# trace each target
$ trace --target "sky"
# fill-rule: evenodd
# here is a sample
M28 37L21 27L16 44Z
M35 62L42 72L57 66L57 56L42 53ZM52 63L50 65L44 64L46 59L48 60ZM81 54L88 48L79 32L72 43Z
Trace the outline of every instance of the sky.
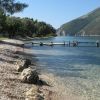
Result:
M100 7L100 0L20 0L20 2L28 4L29 6L22 11L22 12L14 14L14 16L21 17L27 17L31 18L36 19L39 21L43 21L49 24L50 24L57 29L58 28L63 24L70 21L83 15L86 14L91 11L99 7Z

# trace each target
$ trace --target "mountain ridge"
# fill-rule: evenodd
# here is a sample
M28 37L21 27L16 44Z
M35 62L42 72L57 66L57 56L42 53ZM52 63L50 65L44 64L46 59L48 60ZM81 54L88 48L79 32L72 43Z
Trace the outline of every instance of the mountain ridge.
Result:
M100 35L100 7L90 12L89 13L82 16L78 18L68 22L64 24L58 29L57 34L58 35L66 35L77 36L92 35Z

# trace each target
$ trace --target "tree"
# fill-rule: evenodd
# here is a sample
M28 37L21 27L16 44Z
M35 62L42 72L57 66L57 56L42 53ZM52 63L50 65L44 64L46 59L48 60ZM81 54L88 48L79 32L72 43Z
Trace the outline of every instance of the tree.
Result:
M3 32L5 23L6 17L3 11L2 10L1 8L0 10L0 32Z
M13 17L7 16L6 19L6 29L5 29L8 34L10 38L17 37L15 36L28 37L26 36L31 37L36 36L40 37L49 36L56 36L56 31L51 25L47 24L44 22L39 22L36 20L29 18L25 18Z
M21 20L19 17L9 17L9 15L6 19L6 29L10 38L14 37L20 34L21 29L22 25Z
M11 14L11 15L17 12L20 12L21 11L28 6L27 4L23 3L17 2L14 0L0 0L0 7L5 13L6 14Z
M35 33L36 29L35 25L34 24L34 20L29 18L23 18L22 21L23 26L22 27L25 34L26 35L32 37L33 33Z
M44 22L37 22L35 25L37 30L36 31L36 36L42 37L45 36L50 36L48 35L56 36L55 32L56 34L56 31L51 25L47 24Z
M24 3L17 2L16 0L0 0L0 8L5 15L10 14L10 15L14 14L14 13L22 11L23 9L26 8L28 5ZM10 28L8 24L7 25L5 25L6 27L5 29L7 31L8 28L8 32L10 37L13 37L15 32L14 31L16 31L14 26L15 24L12 23L14 21L12 17L12 20L10 20L12 22L10 23ZM9 29L11 28L12 30L11 33L9 33ZM12 24L11 23L12 23ZM7 26L8 25L8 26Z

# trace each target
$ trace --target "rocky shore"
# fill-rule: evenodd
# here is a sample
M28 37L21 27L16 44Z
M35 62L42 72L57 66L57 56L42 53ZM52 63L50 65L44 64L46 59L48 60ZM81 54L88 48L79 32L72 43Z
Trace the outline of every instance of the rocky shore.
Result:
M29 48L24 48L24 52L22 47L18 45L11 45L14 44L21 44L22 42L23 41L15 40L6 40L5 43L0 42L0 100L58 100L57 94L54 90L53 85L53 79L51 79L46 75L41 74L37 69L38 66L36 64L34 59L32 62L31 57L33 56L29 50L27 49Z

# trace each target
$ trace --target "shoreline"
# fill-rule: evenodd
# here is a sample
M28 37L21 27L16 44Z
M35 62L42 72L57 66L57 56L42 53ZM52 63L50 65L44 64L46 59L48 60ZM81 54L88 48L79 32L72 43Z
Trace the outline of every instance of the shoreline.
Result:
M16 69L18 65L18 64L15 63L20 63L20 59L21 61L24 57L21 55L13 54L18 50L23 50L20 47L11 45L5 43L5 44L0 43L0 80L1 78L0 85L0 100L25 100L25 96L24 92L25 92L30 88L31 88L32 85L30 84L24 84L20 82L19 78L20 74L18 73Z
M0 100L66 100L66 97L69 100L88 100L85 97L78 94L77 95L72 93L71 87L67 87L70 86L71 86L69 83L70 83L70 79L67 79L68 83L69 85L67 86L64 84L64 80L57 76L55 76L51 73L44 72L43 74L41 71L43 69L39 70L38 71L38 66L39 66L37 62L36 61L38 60L34 54L33 50L32 50L29 48L24 48L24 49L20 46L8 44L5 43L5 44L0 43L0 62L0 80L1 78L0 85ZM45 85L33 84L25 83L21 82L20 78L21 72L18 72L17 67L20 65L22 65L23 60L26 59L26 58L31 60L32 62L32 66L34 67L34 65L39 73L39 79L46 83ZM16 43L16 40L6 40L6 42L8 41L14 43ZM18 40L17 43L22 43L23 45L23 42ZM32 61L32 59L33 55L34 57ZM73 79L72 82L74 82ZM16 52L18 53L15 53Z
M21 47L9 44L6 43L8 42L13 43L17 43L19 44L24 42L17 40L19 41L13 40L5 40L5 43L4 44L0 43L0 49L1 53L0 55L0 59L4 59L2 60L0 60L1 65L0 66L0 75L1 80L0 84L1 88L0 89L1 89L0 94L0 100L39 100L39 99L31 99L29 93L30 95L30 91L31 91L31 96L33 98L35 96L32 96L35 93L30 90L35 89L37 90L35 90L37 97L39 94L42 98L41 100L56 100L58 99L53 99L55 94L57 94L56 92L52 91L53 86L53 83L52 79L50 79L50 77L46 75L44 75L40 73L39 74L39 78L46 82L50 85L52 85L52 86L47 86L45 85L41 86L32 84L22 83L19 78L20 77L20 73L16 71L17 66L19 66L21 62L20 63L20 59L22 62L24 58L29 58L30 60L33 55L31 51L33 51L26 48L24 48L24 52L23 53L23 48ZM15 52L16 52L19 51L22 53L26 54L27 55L15 54ZM34 61L31 62L36 65L37 68L36 62ZM29 96L27 99L27 95ZM16 57L18 58L13 58Z

